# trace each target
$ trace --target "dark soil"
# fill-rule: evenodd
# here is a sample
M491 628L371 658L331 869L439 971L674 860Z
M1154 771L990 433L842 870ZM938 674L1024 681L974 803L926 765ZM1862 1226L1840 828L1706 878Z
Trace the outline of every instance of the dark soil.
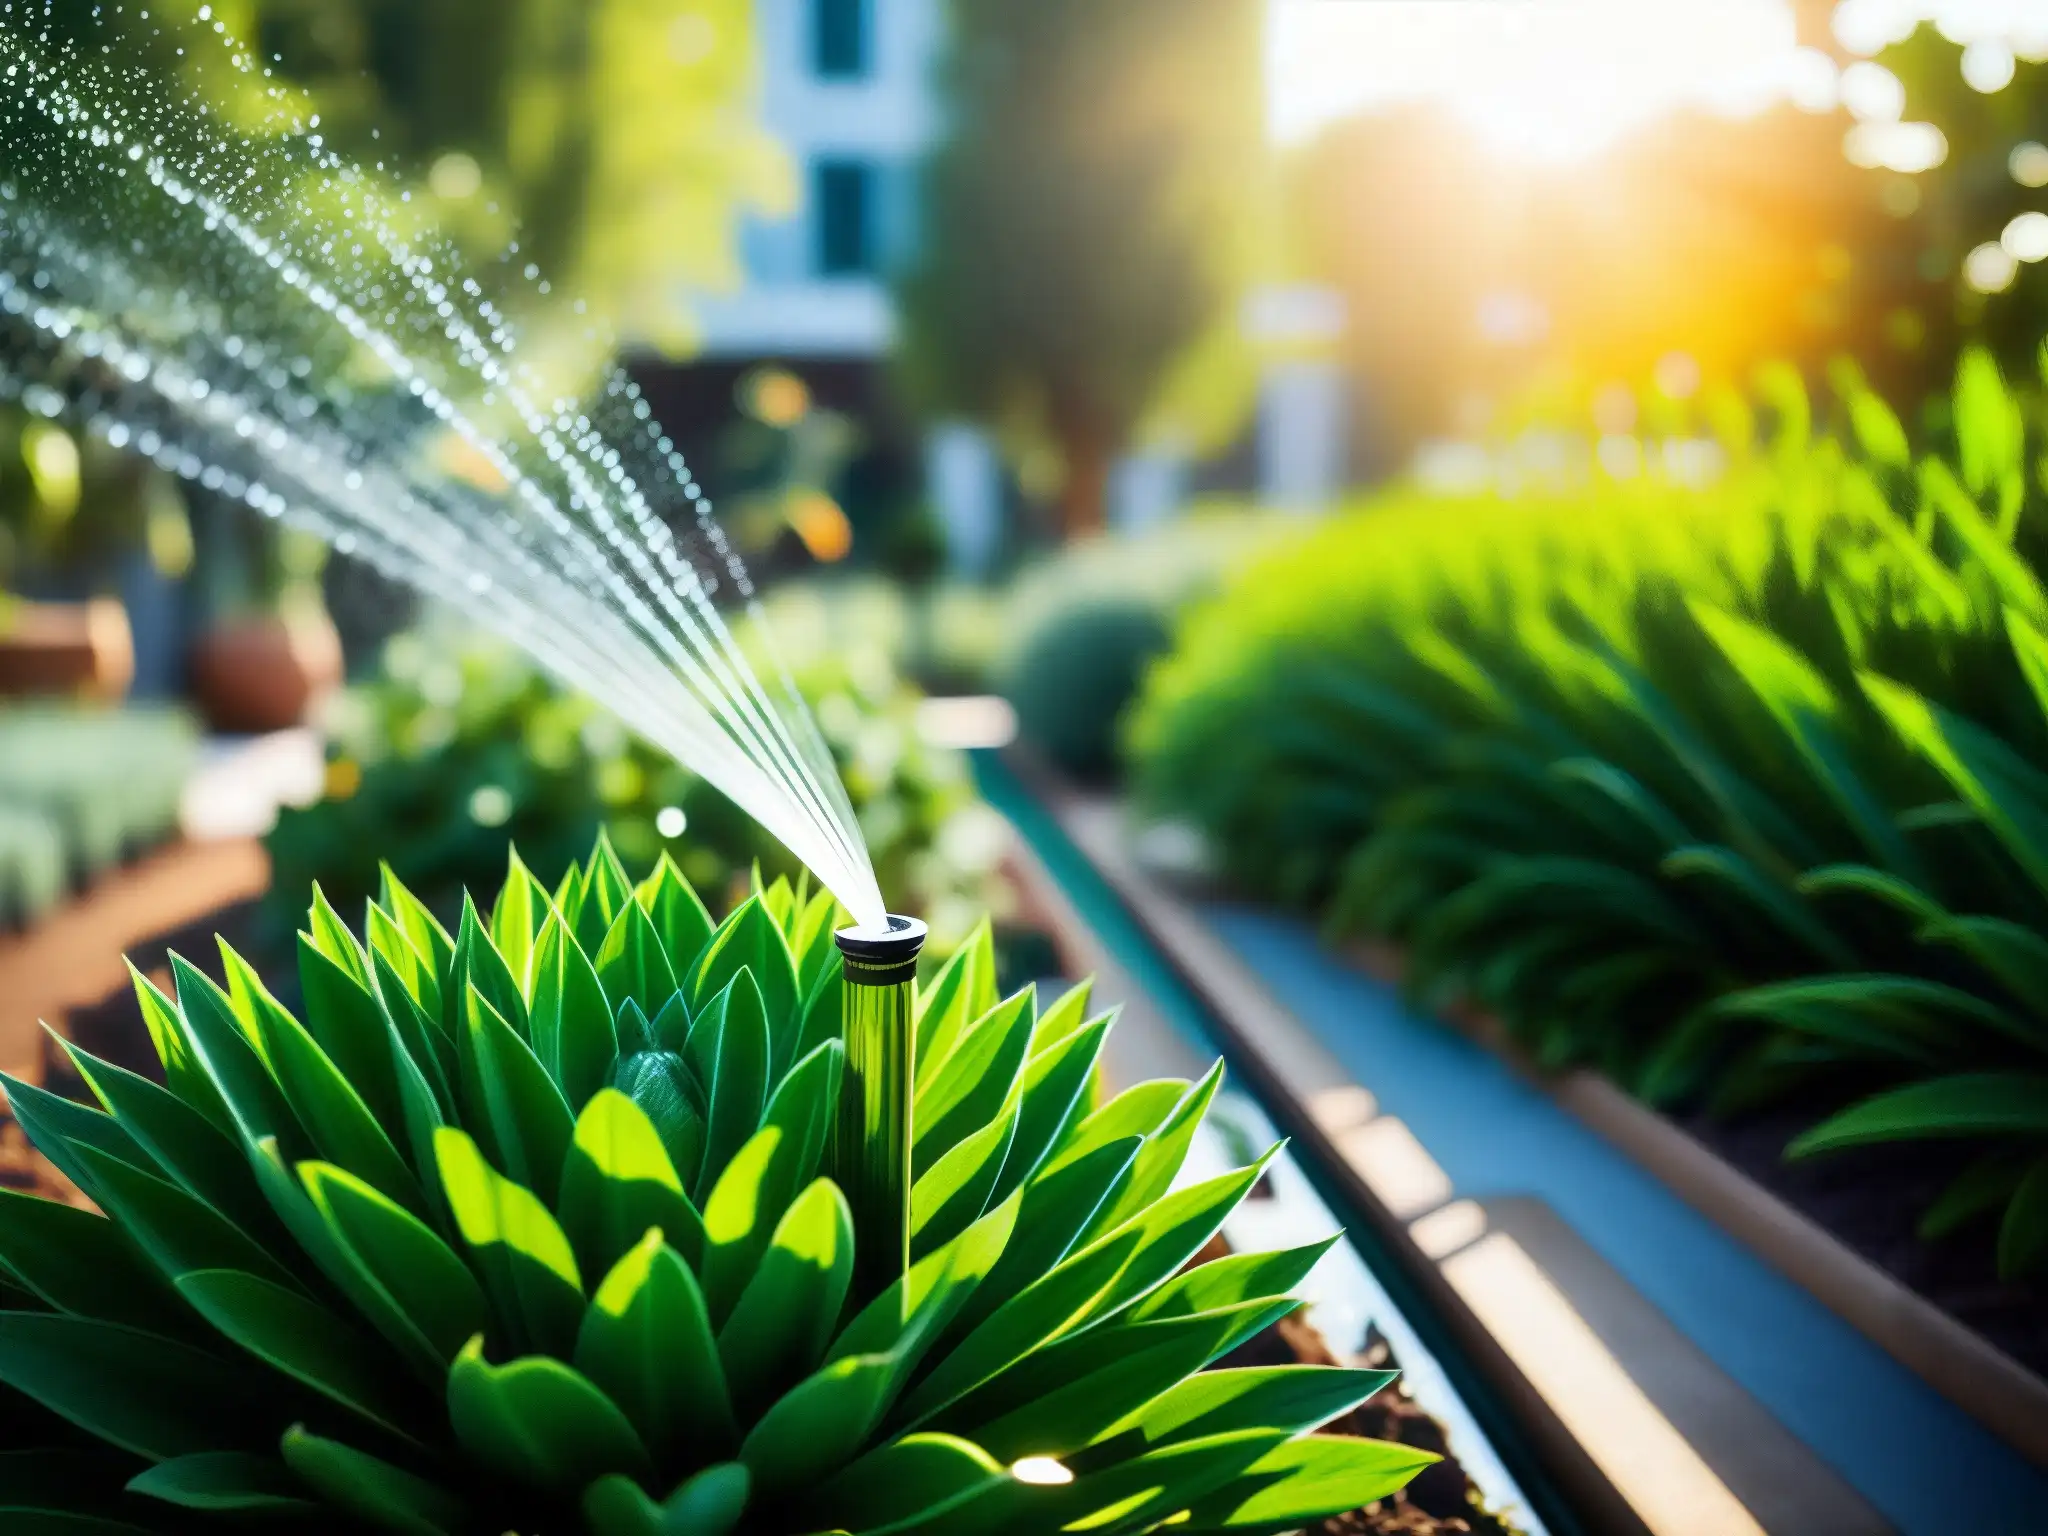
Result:
M294 964L277 956L257 901L224 907L196 922L145 940L128 950L131 963L167 991L172 991L167 954L173 950L221 984L226 981L215 934L221 935L258 970L279 1000L295 1008L300 998ZM132 987L123 986L94 1004L67 1009L60 1020L51 1020L68 1039L92 1054L161 1084L164 1078ZM21 1128L0 1104L0 1187L35 1193L70 1203L87 1203L75 1187L29 1144ZM45 1042L40 1086L81 1102L94 1103L93 1095L60 1049Z
M130 948L128 958L135 967L168 993L175 991L170 980L168 954L173 951L216 982L225 985L225 974L216 937L224 939L256 969L279 1001L297 1012L300 997L294 959L274 952L277 947L261 902L251 901L222 908L193 923L150 938ZM63 1032L82 1049L154 1081L162 1081L162 1073L132 988L124 986L93 1005L67 1010ZM51 1090L90 1098L60 1056L47 1065Z
M1845 1244L2037 1374L2048 1378L2048 1288L1999 1281L1995 1271L1997 1211L1932 1242L1920 1238L1914 1230L1923 1212L1981 1148L1927 1141L1854 1149L1787 1163L1782 1152L1793 1138L1839 1106L1817 1103L1782 1106L1727 1122L1698 1114L1677 1117L1678 1124L1725 1160L1829 1231Z
M1966 1326L2038 1376L2048 1379L2048 1281L2005 1282L1995 1272L1998 1208L1930 1242L1915 1231L1922 1215L1952 1179L1984 1151L1981 1143L1914 1142L1836 1151L1790 1163L1783 1150L1801 1133L1843 1107L1840 1100L1809 1096L1725 1119L1697 1111L1666 1111L1668 1118L1710 1150L1836 1237L1839 1241ZM1540 1077L1496 1021L1454 1005L1442 1011L1447 1022ZM1405 964L1399 951L1382 943L1347 945L1349 956L1376 979L1398 986Z
M1484 1508L1478 1489L1450 1451L1441 1424L1411 1400L1399 1380L1323 1428L1321 1432L1393 1441L1431 1451L1445 1458L1421 1471L1406 1488L1388 1498L1328 1520L1313 1529L1320 1536L1516 1536L1515 1528ZM1347 1364L1370 1369L1399 1369L1387 1340L1372 1330L1363 1353L1352 1361L1339 1361L1321 1334L1298 1312L1257 1335L1217 1363L1227 1367L1264 1367L1303 1363L1321 1365Z

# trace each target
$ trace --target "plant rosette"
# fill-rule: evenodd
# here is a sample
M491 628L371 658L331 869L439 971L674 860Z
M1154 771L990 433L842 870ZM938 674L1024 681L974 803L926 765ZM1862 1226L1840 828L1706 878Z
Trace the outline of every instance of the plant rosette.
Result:
M603 841L552 893L517 860L487 917L468 899L452 935L395 879L368 905L361 942L317 891L297 948L306 1017L278 1005L249 964L223 946L224 987L174 956L175 996L135 982L164 1074L161 1085L66 1046L99 1108L6 1078L15 1113L38 1148L106 1214L0 1193L0 1514L11 1532L213 1531L240 1521L289 1530L616 1536L802 1533L1273 1532L1295 1529L1391 1493L1435 1457L1402 1444L1310 1434L1386 1385L1391 1373L1315 1366L1204 1369L1296 1306L1288 1296L1330 1244L1191 1264L1265 1164L1176 1187L1184 1156L1221 1078L1143 1083L1097 1105L1090 1088L1114 1012L1091 1014L1085 983L1041 1009L1032 990L998 999L986 926L917 995L910 1267L870 1301L851 1292L858 1232L831 1171L844 981L832 899L776 882L716 924L668 859L636 886Z

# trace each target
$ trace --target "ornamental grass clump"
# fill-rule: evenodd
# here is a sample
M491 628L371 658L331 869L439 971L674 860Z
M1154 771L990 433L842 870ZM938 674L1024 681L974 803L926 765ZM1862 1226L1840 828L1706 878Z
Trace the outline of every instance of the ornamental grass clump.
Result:
M999 1000L986 927L918 995L910 1268L871 1298L853 1293L858 1231L832 1173L843 978L830 900L775 883L715 924L671 862L635 887L604 843L551 894L515 859L488 917L467 900L454 935L395 880L369 905L362 943L317 892L297 949L305 1018L281 1007L249 964L223 947L226 987L174 959L175 996L135 983L164 1074L161 1085L66 1046L98 1109L7 1079L13 1109L36 1145L106 1213L0 1194L0 1526L11 1532L365 1529L453 1536L716 1536L720 1533L1252 1532L1289 1530L1392 1492L1433 1457L1400 1445L1306 1434L1384 1386L1388 1373L1330 1368L1203 1369L1294 1308L1287 1296L1329 1244L1190 1265L1266 1163L1175 1187L1183 1159L1219 1080L1145 1083L1096 1106L1091 1087L1113 1013L1091 1014L1085 983L1042 1010L1031 990Z
M1654 1102L1733 1116L1776 1105L1813 1117L1787 1153L1802 1158L1886 1143L1936 1142L1963 1154L1919 1223L1925 1239L1989 1235L2004 1276L2048 1275L2048 773L2048 478L2025 404L1981 351L1963 357L1951 403L1952 449L1915 454L1898 419L1866 389L1845 390L1846 434L1818 436L1796 376L1776 376L1774 435L1733 437L1728 473L1706 489L1656 479L1452 500L1402 493L1279 552L1183 625L1176 652L1151 674L1134 733L1139 783L1153 806L1201 826L1240 888L1319 909L1333 934L1394 940L1419 1000L1476 1002L1547 1067L1589 1062Z

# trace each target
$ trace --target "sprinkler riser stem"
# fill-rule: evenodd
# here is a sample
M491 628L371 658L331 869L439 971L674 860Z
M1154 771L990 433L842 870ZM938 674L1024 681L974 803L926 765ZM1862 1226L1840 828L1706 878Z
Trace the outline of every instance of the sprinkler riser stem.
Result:
M849 928L834 935L845 958L843 998L844 1070L835 1137L835 1166L851 1211L855 1233L855 1292L862 1302L880 1294L905 1273L909 1259L913 1089L915 1066L915 963L926 933L923 923L892 916L889 930Z

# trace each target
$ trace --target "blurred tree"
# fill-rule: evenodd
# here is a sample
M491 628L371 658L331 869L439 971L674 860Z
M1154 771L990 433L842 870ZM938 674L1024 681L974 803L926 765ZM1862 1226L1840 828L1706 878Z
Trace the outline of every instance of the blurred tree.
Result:
M1247 0L950 0L944 112L950 133L925 168L921 252L900 285L905 331L902 359L913 397L927 412L966 416L988 425L1020 463L1056 457L1060 527L1068 536L1102 525L1114 456L1175 396L1229 387L1216 338L1236 325L1234 304L1249 257L1264 146L1260 111L1261 5Z
M1558 165L1528 163L1490 148L1444 109L1411 107L1341 123L1295 155L1285 169L1287 222L1303 270L1344 290L1350 322L1345 342L1350 369L1361 382L1359 435L1375 468L1395 470L1422 438L1479 429L1531 394L1571 393L1613 378L1646 383L1661 360L1678 354L1705 380L1742 381L1762 359L1790 356L1812 371L1840 351L1872 352L1872 375L1884 381L1918 366L1926 325L1895 323L1887 342L1886 316L1925 310L1930 287L1916 265L1917 246L1887 198L1902 179L1849 166L1841 155L1842 121L1783 107L1741 122L1683 113L1645 127L1589 159Z
M1905 118L1936 124L1947 144L1946 158L1938 169L1913 179L1917 193L1908 223L1914 240L1911 255L1931 290L1922 311L1926 331L1943 345L1930 347L1913 396L1945 408L1954 352L1965 335L1989 346L2011 377L2027 377L2035 372L2035 354L2048 327L2048 263L1995 258L1972 279L1971 252L1999 245L2011 219L2048 206L2038 175L2015 150L2048 140L2048 60L2013 59L2007 83L1989 92L1972 87L1963 75L1964 48L1932 25L1924 25L1877 55L1874 61L1897 76L1905 87Z
M1532 401L1574 401L1581 420L1586 397L1608 380L1646 386L1662 360L1682 354L1682 373L1714 383L1746 385L1759 362L1783 357L1817 380L1833 358L1852 355L1878 391L1941 426L1958 349L1968 337L1985 341L2012 377L2029 378L2048 319L2048 262L1999 258L1997 247L2015 217L2048 207L2015 150L2048 140L2048 62L2005 54L2006 83L1985 91L1965 79L1963 44L1925 21L1863 60L1835 37L1833 0L1797 0L1800 37L1844 67L1892 72L1902 85L1904 119L1937 127L1946 150L1940 164L1913 174L1867 162L1867 128L1846 110L1802 112L1786 104L1741 120L1687 111L1646 124L1592 157L1560 166L1527 162L1490 147L1447 108L1417 105L1351 118L1291 155L1283 166L1285 227L1302 274L1343 288L1349 312L1348 364L1363 384L1357 433L1376 469L1398 468L1421 438L1494 426Z
M737 281L733 214L740 205L777 206L790 198L788 169L750 111L756 64L752 0L215 0L212 10L306 94L332 147L410 182L431 221L477 265L518 241L517 268L532 263L543 282L528 290L529 356L594 359L593 329L674 353L689 344L688 289ZM546 300L556 289L576 296L576 305ZM164 0L191 9L197 0Z

